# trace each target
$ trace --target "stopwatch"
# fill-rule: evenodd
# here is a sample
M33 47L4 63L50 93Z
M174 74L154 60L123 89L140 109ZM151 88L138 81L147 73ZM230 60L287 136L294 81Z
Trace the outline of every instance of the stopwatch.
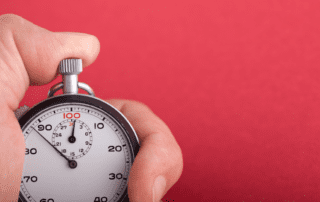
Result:
M50 88L47 99L30 108L24 106L15 112L21 127L24 136L26 148L19 197L19 202L120 202L129 201L127 191L129 173L134 160L139 150L139 140L133 127L123 114L111 105L95 96L93 91L89 85L78 81L78 74L82 72L82 59L64 59L59 64L59 71L63 78L63 82L57 83ZM89 94L82 94L78 93L79 88L84 90ZM63 94L54 95L59 89L63 89Z

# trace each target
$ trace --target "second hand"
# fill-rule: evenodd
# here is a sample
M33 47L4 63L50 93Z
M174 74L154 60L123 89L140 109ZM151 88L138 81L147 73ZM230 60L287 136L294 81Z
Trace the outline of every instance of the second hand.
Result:
M64 155L53 145L45 138L33 127L31 125L31 128L33 128L45 141L49 144L63 157L67 160L70 168L76 168L77 166L77 162L75 160L71 160L69 159Z

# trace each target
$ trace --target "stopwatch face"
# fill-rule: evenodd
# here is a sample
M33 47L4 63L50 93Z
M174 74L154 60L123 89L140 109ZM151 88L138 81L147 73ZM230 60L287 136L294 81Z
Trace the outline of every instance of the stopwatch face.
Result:
M127 190L127 185L130 169L139 148L138 139L131 125L121 113L110 105L99 99L86 95L61 95L46 100L31 109L19 120L25 140L26 147L24 164L20 190L19 201L26 202L68 202L72 201L87 202L109 202L128 201Z

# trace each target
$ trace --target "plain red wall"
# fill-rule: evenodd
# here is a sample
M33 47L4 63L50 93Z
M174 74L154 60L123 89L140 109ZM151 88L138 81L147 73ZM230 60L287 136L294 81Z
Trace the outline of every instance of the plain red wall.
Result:
M97 36L101 43L101 51L96 61L80 75L80 81L85 82L93 88L98 96L104 99L117 98L138 100L148 105L171 129L183 152L184 158L184 170L179 182L164 196L163 201L237 201L241 202L260 201L320 201L320 59L320 27L319 0L238 0L208 1L199 0L189 1L150 0L120 1L93 0L87 1L32 1L2 0L0 6L0 14L13 13L51 31L67 31L88 33ZM46 98L49 87L62 79L58 78L53 83L40 87L30 87L21 103L31 106Z

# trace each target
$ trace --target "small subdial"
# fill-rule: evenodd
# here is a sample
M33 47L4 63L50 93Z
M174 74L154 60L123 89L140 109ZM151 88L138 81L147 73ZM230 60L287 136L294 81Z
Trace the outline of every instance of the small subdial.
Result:
M90 149L92 145L92 134L88 126L83 122L77 119L68 119L63 121L55 127L52 137L52 144L63 154L71 159L77 159L85 155Z

